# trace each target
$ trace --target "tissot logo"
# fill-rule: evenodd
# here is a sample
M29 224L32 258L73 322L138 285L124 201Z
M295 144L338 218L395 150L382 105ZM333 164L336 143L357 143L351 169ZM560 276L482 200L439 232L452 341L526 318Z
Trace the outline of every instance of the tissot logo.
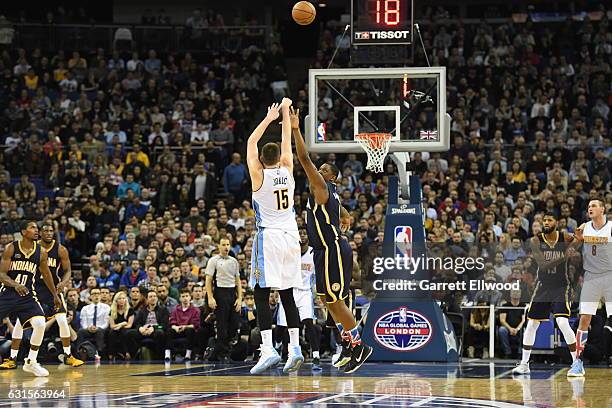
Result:
M398 31L394 31L391 30L387 31L371 31L355 32L355 40L373 40L396 39L409 39L410 34L410 30Z

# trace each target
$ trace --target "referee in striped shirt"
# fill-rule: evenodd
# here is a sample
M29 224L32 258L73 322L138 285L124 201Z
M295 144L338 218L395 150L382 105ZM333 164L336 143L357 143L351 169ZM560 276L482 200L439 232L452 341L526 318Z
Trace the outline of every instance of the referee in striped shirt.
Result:
M232 331L236 331L238 327L238 316L242 303L242 289L240 284L239 263L235 258L229 256L231 242L227 239L221 239L219 246L219 254L213 256L208 262L206 270L206 290L208 298L208 305L215 312L217 331L217 340L210 360L226 360L229 353L229 345Z

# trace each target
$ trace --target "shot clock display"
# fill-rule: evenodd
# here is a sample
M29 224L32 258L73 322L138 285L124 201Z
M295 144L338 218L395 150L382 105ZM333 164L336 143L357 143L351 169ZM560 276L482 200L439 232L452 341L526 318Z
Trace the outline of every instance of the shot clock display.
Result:
M351 36L353 45L408 44L412 44L413 10L413 0L352 0L351 5Z

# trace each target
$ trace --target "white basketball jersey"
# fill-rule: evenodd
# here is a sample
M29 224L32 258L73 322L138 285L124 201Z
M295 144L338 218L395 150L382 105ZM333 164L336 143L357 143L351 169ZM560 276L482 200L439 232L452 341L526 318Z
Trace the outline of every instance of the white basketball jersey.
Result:
M263 182L260 189L252 193L253 208L256 214L256 226L259 228L271 228L280 229L286 231L298 231L294 206L294 196L295 182L292 175L287 168L283 167L271 169L263 169Z
M301 283L299 289L306 290L310 290L313 286L315 271L314 261L313 254L313 248L309 246L307 250L301 257Z
M603 227L598 230L593 227L592 221L586 222L583 234L584 239L583 254L584 269L589 272L597 274L612 272L612 221L608 220Z

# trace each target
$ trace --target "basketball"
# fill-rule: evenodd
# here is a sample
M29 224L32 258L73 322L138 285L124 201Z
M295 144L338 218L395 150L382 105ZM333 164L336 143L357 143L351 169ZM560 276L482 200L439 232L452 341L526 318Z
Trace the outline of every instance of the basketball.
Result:
M293 6L292 13L292 17L295 22L300 25L307 25L311 24L314 20L316 16L316 10L313 4L307 1L300 1Z

